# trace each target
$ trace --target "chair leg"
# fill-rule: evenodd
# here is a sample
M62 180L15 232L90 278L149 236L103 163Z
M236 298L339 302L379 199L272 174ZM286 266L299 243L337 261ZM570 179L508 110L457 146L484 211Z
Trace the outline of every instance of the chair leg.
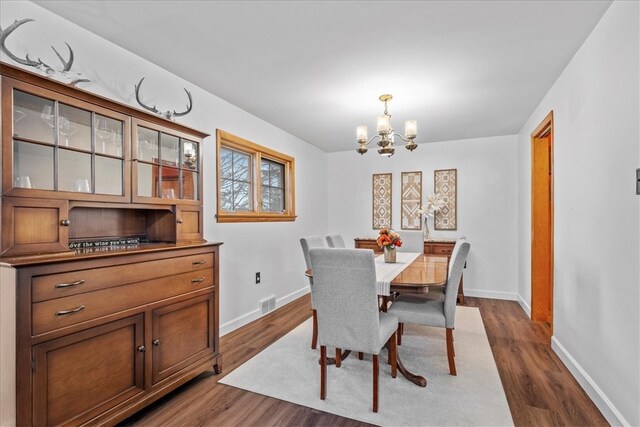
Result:
M359 360L363 360L363 352L358 352L358 356Z
M447 353L450 372L450 375L456 376L457 375L455 363L455 353L453 341L453 328L446 328L446 337Z
M373 412L378 413L378 386L379 370L378 355L373 354Z
M321 375L320 396L321 400L326 400L326 378L327 374L326 363L326 346L320 346L321 360Z
M397 334L397 345L400 346L401 346L401 341L403 333L403 328L404 324L403 323L399 323L398 325Z
M389 356L391 367L392 378L396 378L397 376L397 346L396 333L395 333L391 336L390 341Z
M335 350L335 366L338 368L342 367L341 366L341 349L337 348Z
M312 313L313 330L312 337L312 341L311 348L315 350L317 347L318 328L317 317L317 311L313 308Z

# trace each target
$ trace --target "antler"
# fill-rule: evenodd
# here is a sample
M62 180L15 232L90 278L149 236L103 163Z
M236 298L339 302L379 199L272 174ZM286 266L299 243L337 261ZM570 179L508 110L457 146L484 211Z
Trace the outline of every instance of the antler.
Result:
M146 105L141 101L139 93L140 88L143 82L146 77L143 77L138 84L135 85L135 93L137 102L144 108L156 114L158 114L162 115L163 113L157 109L155 105L152 107L150 107Z
M172 120L176 117L183 116L187 114L192 110L193 102L191 93L185 88L183 88L187 95L189 100L189 104L187 106L187 110L182 112L171 111L167 110L168 111L163 112L157 109L156 106L150 107L142 102L140 98L140 88L143 82L146 77L143 77L135 87L135 93L137 102L144 108L154 113L162 116L167 119Z
M187 114L191 111L193 104L193 102L191 94L186 88L183 88L187 95L189 100L189 104L187 106L187 110L183 112L179 113L174 110L172 116L174 117L178 117L183 116Z
M27 53L24 59L18 57L10 51L5 45L5 41L8 36L19 27L25 23L35 21L35 19L27 18L20 20L16 20L4 30L0 29L0 50L16 62L23 65L43 69L48 73L55 73L56 71L50 66L42 61L39 57L37 61L32 60ZM65 61L58 51L52 46L51 47L62 63L63 68L60 72L64 73L70 71L74 60L74 54L72 49L69 44L65 42L69 50L69 60ZM75 83L81 81L86 81L84 80L80 80Z

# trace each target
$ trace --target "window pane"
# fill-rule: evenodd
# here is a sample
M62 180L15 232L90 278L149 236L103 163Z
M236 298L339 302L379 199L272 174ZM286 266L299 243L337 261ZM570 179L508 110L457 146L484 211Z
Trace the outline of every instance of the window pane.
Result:
M273 187L283 188L284 176L284 165L274 162L269 163L270 168L269 179L269 185Z
M220 154L221 176L222 179L233 179L233 172L232 168L233 164L233 151L225 148L221 148Z
M161 152L162 164L166 165L177 166L179 165L179 138L172 135L161 133Z
M47 143L54 144L55 120L55 110L53 101L22 92L18 91L14 91L13 126L13 133L15 137L24 138Z
M123 122L97 114L95 115L96 139L96 152L102 154L106 154L119 157L122 157L123 153Z
M146 197L157 197L158 189L158 166L142 163L137 163L138 181L138 187L137 191L139 196Z
M250 174L251 156L247 154L238 152L237 151L233 153L233 179L237 181L250 181Z
M54 190L54 151L53 147L39 145L18 141L14 141L13 173L14 187Z
M225 179L221 179L221 208L226 211L233 211L233 181Z
M270 198L269 187L264 187L263 185L262 190L262 211L266 212L270 212L271 211Z
M264 185L269 185L269 169L270 171L269 161L262 159L261 162L261 183Z
M271 212L282 212L284 209L284 205L283 190L275 188L270 188L270 204Z
M63 149L60 149L58 156L59 161L58 166L58 190L63 191L69 191L91 193L91 155Z
M116 159L100 156L96 156L95 161L95 193L102 194L123 195L123 161Z
M68 147L73 147L91 152L91 139L92 135L91 112L63 104L59 104L59 119L58 123L59 135L58 145Z
M159 161L158 149L159 143L159 132L141 127L138 127L138 140L137 138L138 151L137 158L144 161L158 163Z
M249 211L252 209L251 198L251 189L249 183L239 182L234 182L233 186L234 200L234 211Z

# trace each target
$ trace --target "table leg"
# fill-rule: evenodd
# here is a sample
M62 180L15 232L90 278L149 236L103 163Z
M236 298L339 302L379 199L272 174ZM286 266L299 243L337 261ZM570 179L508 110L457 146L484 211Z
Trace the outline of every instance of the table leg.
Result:
M413 383L421 387L427 387L427 378L411 373L403 364L401 360L400 351L400 347L397 348L396 356L397 368L400 373L407 379ZM391 351L389 347L389 342L385 346L388 352Z

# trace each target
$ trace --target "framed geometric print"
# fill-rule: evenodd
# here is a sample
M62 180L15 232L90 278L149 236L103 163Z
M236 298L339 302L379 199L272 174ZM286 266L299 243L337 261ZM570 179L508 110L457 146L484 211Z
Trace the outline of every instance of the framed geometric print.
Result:
M443 208L436 212L434 216L434 226L435 230L457 230L457 169L448 169L444 170L434 170L434 192L442 197L445 203Z
M392 218L392 176L391 172L386 174L373 174L372 183L372 223L373 229L391 228Z
M422 172L402 172L401 177L401 229L406 230L422 230L422 215L417 211L421 208L422 192Z

